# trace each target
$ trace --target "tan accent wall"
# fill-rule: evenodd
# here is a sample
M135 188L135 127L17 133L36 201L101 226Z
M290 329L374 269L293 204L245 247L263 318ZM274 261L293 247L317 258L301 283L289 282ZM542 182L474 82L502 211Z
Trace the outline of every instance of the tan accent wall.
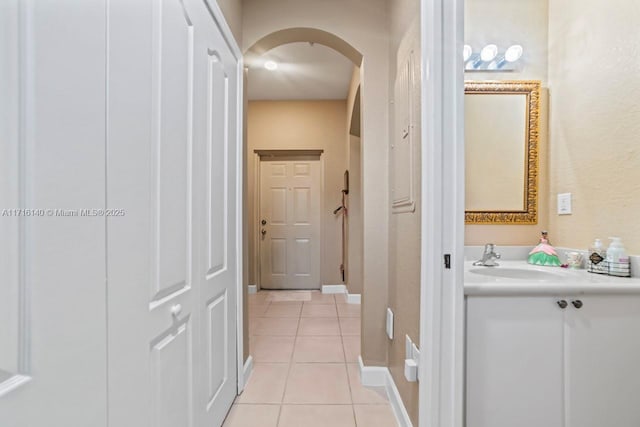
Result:
M217 2L221 9L238 45L242 47L242 0L214 0Z
M343 174L347 166L345 153L346 115L346 100L336 101L249 101L248 106L247 128L248 144L248 164L246 173L248 190L247 207L250 220L248 233L249 245L249 283L254 284L258 283L258 263L256 241L257 225L260 219L255 199L258 184L255 173L259 158L253 151L257 149L323 149L323 196L321 262L321 284L342 284L340 272L342 236L342 222L341 215L333 215L332 211L341 204L341 192L343 185Z
M469 72L465 73L465 80L540 80L546 89L548 78L548 5L547 0L465 0L465 42L470 44L477 53L485 44L496 43L502 52L507 47L513 44L521 44L525 50L521 61L522 67L519 72ZM548 104L547 93L544 89L541 98L540 133L540 142L541 150L539 154L540 168L539 191L539 215L538 224L532 225L465 225L465 245L480 245L490 242L500 245L535 245L539 238L541 230L550 228L549 217L548 155L546 149L548 142L548 122L547 118ZM557 238L551 233L552 242L557 245Z
M362 294L363 286L363 233L362 190L361 143L360 112L360 99L358 92L360 85L360 67L354 66L347 99L347 141L346 152L349 174L350 185L348 199L348 242L347 250L348 254L347 261L347 289L350 294Z
M418 426L418 382L407 382L404 376L405 344L405 336L408 335L415 344L419 346L420 322L420 297L421 211L420 207L421 155L419 139L414 141L413 156L413 179L416 186L414 190L416 206L415 212L392 213L390 217L389 250L389 307L394 311L394 339L390 340L384 335L387 344L389 369L413 424ZM420 13L420 2L416 0L404 0L390 3L390 74L389 85L390 93L394 94L394 83L396 76L399 50L407 50L404 46L413 45L416 62L420 59L419 19ZM390 115L390 143L393 143L396 130L393 111ZM419 128L420 124L417 120L415 134L420 135ZM391 169L390 176L394 176Z
M596 237L606 239L610 236L621 236L629 254L640 254L640 184L640 118L638 72L640 61L640 51L637 47L637 37L640 12L636 2L613 0L606 2L591 0L549 0L549 84L551 97L550 136L550 152L552 211L549 228L554 244L565 247L585 249ZM573 215L556 216L556 193L573 193Z
M340 38L362 55L361 73L362 127L361 145L363 220L363 252L362 335L363 339L361 353L366 365L387 365L386 341L383 334L388 294L388 225L389 219L388 198L388 119L389 109L388 76L389 41L388 36L388 12L389 2L385 0L343 0L339 2L311 0L244 0L243 5L243 52L269 34L282 30L305 27L326 31Z

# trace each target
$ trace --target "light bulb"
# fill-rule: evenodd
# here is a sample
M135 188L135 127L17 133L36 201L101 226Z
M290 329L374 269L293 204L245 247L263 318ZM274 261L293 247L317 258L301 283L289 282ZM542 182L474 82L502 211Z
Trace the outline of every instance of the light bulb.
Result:
M512 45L507 49L505 53L504 58L507 62L514 62L521 58L521 57L523 53L523 47L520 45Z
M463 48L463 61L466 62L469 60L473 52L471 46L467 44L465 44Z
M272 71L277 69L278 68L278 64L274 61L270 60L265 62L264 67L268 70Z
M498 52L498 48L495 44L491 44L486 46L482 49L480 56L482 61L486 62L490 62L496 58Z

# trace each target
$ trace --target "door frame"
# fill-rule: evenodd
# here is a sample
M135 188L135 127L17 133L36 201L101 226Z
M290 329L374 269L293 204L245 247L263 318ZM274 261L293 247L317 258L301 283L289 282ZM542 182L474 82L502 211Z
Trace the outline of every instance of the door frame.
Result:
M464 72L461 52L464 38L464 0L421 0L421 92L422 151L421 155L422 175L420 314L420 341L423 349L419 364L419 427L461 427L463 422L464 294L464 100ZM451 268L444 268L444 254L451 255Z
M249 220L253 222L254 248L253 254L254 260L253 266L254 270L255 283L257 290L261 290L261 274L260 231L259 220L261 209L260 199L261 189L261 167L262 157L282 157L284 158L292 156L318 156L320 164L320 222L319 226L320 236L320 270L319 285L322 290L322 267L324 263L324 237L323 214L325 209L324 196L324 174L325 168L324 149L254 149L254 192L253 196L254 216Z
M243 212L244 208L243 189L244 169L243 165L244 143L244 58L241 50L231 30L217 1L209 0L203 0L211 13L212 17L222 31L223 37L228 44L234 57L237 61L236 76L238 83L238 89L236 97L236 132L237 138L235 142L236 150L235 156L236 164L235 188L236 206L235 218L236 222L236 251L235 255L236 261L236 313L237 317L236 330L237 395L244 391L245 383L244 337L243 312L243 244L244 240L243 233Z

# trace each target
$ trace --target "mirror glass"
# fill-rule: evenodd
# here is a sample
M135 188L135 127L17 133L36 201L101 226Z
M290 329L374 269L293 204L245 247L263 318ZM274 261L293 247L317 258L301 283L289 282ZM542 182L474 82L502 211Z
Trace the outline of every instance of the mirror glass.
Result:
M467 81L465 85L465 181L466 188L465 197L466 223L522 223L529 224L537 222L537 166L538 124L540 83L528 81Z

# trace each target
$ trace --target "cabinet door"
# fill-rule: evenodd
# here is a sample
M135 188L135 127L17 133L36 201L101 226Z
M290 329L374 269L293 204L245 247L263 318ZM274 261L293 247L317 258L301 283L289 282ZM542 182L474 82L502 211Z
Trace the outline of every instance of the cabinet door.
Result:
M569 301L580 299L584 305L579 309L570 304L566 323L566 344L567 360L566 373L567 427L600 427L604 426L627 427L640 427L640 406L638 402L638 392L640 388L640 370L637 366L640 362L640 296L591 296L590 297L569 299Z
M467 297L466 394L466 427L563 427L563 332L564 312L553 297Z

